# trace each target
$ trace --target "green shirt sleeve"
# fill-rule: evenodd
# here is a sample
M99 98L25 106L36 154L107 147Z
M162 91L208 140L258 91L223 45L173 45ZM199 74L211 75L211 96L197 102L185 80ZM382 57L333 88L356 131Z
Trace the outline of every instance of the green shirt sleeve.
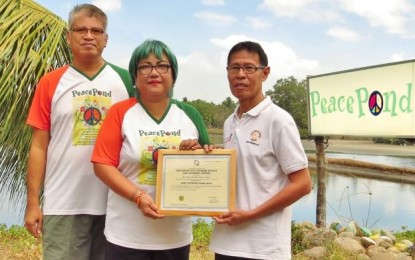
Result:
M176 100L172 99L172 103L176 104L179 108L183 110L186 114L192 121L195 125L197 129L199 134L199 138L198 141L202 146L206 144L211 144L210 140L206 126L201 115L197 109L190 105Z
M113 64L109 63L108 63L119 75L121 78L126 88L130 98L133 97L137 96L136 95L135 87L133 85L128 71Z

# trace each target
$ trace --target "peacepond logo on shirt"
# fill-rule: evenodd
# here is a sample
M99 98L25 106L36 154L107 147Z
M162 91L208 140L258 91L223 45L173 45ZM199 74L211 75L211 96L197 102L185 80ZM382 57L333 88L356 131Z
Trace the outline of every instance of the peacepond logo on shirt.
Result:
M93 89L78 91L76 90L72 91L72 93L73 97L89 95L87 96L96 96L111 97L111 91L103 91L95 88Z
M162 137L167 136L180 136L180 130L174 131L167 131L163 130L155 131L149 131L139 130L139 135L142 136L158 136Z
M76 146L81 145L94 145L97 134L102 123L106 116L111 105L111 91L103 91L96 89L85 89L87 90L75 91L77 90L72 91L73 126L72 137L72 144Z

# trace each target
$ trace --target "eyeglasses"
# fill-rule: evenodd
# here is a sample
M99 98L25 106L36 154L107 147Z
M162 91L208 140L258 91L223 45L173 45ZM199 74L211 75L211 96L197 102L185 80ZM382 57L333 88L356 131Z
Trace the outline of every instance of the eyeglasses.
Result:
M100 36L104 34L105 33L104 29L98 28L93 27L93 28L80 27L80 28L75 27L70 29L72 30L71 31L80 35L85 35L89 32L94 36Z
M149 74L153 71L154 67L157 72L162 74L167 72L171 66L167 64L158 64L156 65L144 65L138 66L138 71L143 75L147 75Z
M249 74L256 72L259 69L263 69L267 66L263 66L245 65L241 66L233 65L234 66L229 66L226 68L229 74L235 74L239 72L241 68L244 72L244 73Z

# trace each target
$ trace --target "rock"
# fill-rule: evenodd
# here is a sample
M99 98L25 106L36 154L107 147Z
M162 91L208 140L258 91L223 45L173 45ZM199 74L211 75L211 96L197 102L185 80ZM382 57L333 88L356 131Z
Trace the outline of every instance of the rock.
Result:
M375 234L372 233L372 236L369 237L374 240L375 240L379 239L381 235L379 234L381 233Z
M374 260L393 260L397 259L397 256L393 254L389 253L378 253L374 255L369 259Z
M353 221L351 221L346 228L346 231L352 232L355 236L356 235L358 228L357 224Z
M308 248L319 246L323 246L328 243L332 242L337 236L336 232L327 228L318 228L318 229L310 231L309 233L305 234L303 239L303 243L307 245Z
M351 259L366 260L370 259L379 260L415 260L414 242L408 240L396 241L395 236L388 230L375 231L365 230L365 228L360 228L355 222L350 222L345 230L339 223L334 223L328 228L317 228L306 223L299 227L299 230L303 231L303 245L309 249L298 255L302 259L325 259L332 256L326 247L333 243L341 250L348 252L347 255L354 255ZM353 231L355 227L357 232Z
M407 254L403 253L401 253L397 255L397 259L400 260L413 260L413 258Z
M384 236L380 236L380 240L381 239L386 242L390 244L393 244L394 243L392 239L387 236L383 235Z
M361 253L365 252L365 248L363 247L361 243L360 243L356 240L352 238L344 237L339 237L334 240L334 243L340 246L340 248L341 248L349 252L357 254L357 253Z
M372 236L372 231L371 233L370 229L364 227L360 227L360 231L364 237L368 237Z
M346 228L344 226L337 222L333 222L330 226L330 229L334 230L337 234L338 234L346 230Z
M392 244L386 241L381 239L382 240L379 240L378 244L381 248L382 247L386 249L392 246Z
M312 247L314 248L304 251L302 255L306 256L312 259L323 259L325 255L326 251L327 250L323 247Z
M372 245L367 248L367 252L366 252L368 256L372 257L373 256L380 253L387 253L387 250L384 248L377 245Z
M413 246L414 245L413 242L412 242L408 240L403 240L399 242L402 243L406 245L407 245L408 248Z
M343 232L342 231L339 235L338 233L338 237L346 237L353 238L354 236L355 235L351 232L347 231Z
M300 225L302 229L309 230L315 230L317 229L315 225L312 223L308 221L305 221L300 224Z
M372 231L371 229L372 236L374 236L379 235L380 237L380 230L378 229L373 229Z
M357 260L370 260L370 257L367 255L363 253L361 253L357 255Z
M401 252L403 252L407 250L408 249L408 245L407 245L403 243L395 243L394 246L395 247Z
M392 244L396 243L396 239L394 235L388 230L382 230L380 231L381 235L382 236L386 236L392 240Z
M396 254L396 255L400 253L401 252L397 247L393 246L389 247L387 250L388 252Z
M366 248L367 248L372 245L376 245L376 242L370 238L366 237L362 237L361 240L361 244Z

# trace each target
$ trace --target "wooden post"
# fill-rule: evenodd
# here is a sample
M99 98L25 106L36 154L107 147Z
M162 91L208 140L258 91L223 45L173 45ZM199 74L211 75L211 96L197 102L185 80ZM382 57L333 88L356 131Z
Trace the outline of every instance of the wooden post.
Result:
M317 179L317 197L316 202L317 200L316 211L316 227L326 227L326 184L325 179L327 170L325 156L325 142L323 136L316 136L314 139L316 147L316 157Z

